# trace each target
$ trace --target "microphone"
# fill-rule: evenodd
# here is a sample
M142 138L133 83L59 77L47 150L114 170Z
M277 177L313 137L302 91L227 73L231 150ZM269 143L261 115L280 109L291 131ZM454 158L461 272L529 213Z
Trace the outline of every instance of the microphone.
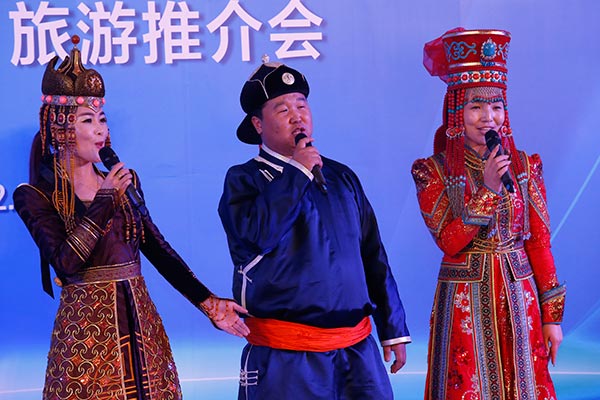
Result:
M319 165L314 165L311 172L313 174L315 182L316 182L320 190L325 194L327 194L327 184ZM304 133L300 133L295 136L295 144L297 145L299 141L307 137ZM306 147L311 147L312 143L308 141Z
M133 184L129 184L126 189L125 193L129 200L136 209L144 216L148 216L148 211L146 207L143 199L136 189ZM120 162L118 157L112 148L108 147L104 147L99 150L99 155L105 167L110 171L114 165Z
M491 129L485 133L485 139L487 148L491 151L496 147L496 145L500 146L497 155L501 155L505 154L501 144L501 140L498 133L495 130ZM501 181L508 192L513 193L515 192L514 184L512 179L507 170L501 177Z

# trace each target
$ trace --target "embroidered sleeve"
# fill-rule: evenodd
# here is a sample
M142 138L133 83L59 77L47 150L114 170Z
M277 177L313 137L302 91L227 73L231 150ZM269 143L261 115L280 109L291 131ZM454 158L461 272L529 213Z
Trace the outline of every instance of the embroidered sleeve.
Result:
M86 261L89 257L92 251L103 232L89 218L84 217L79 225L77 225L72 233L68 236L66 240L68 244L77 255L81 261Z
M105 208L111 208L108 204L112 204L112 209L115 209L118 195L116 189L100 189L97 193L94 200L79 224L75 228L73 232L65 239L67 243L82 262L87 261L98 241L105 232L110 223L110 219L106 219Z
M412 173L417 189L417 194L422 216L431 234L442 251L447 254L453 256L465 247L476 235L481 225L487 225L496 209L500 196L483 186L466 202L463 217L453 217L443 177L443 167L431 158L418 160L413 164Z
M550 245L550 225L546 202L546 189L543 181L542 164L539 155L535 154L529 158L530 179L529 184L529 202L530 236L525 242L525 247L534 275L540 298L542 317L542 323L561 323L563 318L566 290L566 285L559 285L556 273L556 269Z
M51 201L45 194L33 186L29 185L21 185L15 191L13 196L15 207L19 215L24 222L41 252L43 259L48 261L54 267L58 274L67 275L75 273L81 269L115 213L115 193L108 193L100 190L83 217L70 235L67 235L63 222Z
M487 226L492 218L497 207L500 196L485 186L481 186L478 190L469 200L466 204L462 219L465 224L470 225Z

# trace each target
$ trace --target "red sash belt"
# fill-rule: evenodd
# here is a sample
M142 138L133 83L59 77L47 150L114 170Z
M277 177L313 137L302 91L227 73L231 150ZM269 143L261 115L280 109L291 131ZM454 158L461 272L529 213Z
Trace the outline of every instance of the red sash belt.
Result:
M250 344L285 350L323 352L349 347L361 341L370 335L371 331L370 317L366 317L354 327L330 328L322 328L296 323L272 319L252 318L244 319L251 332L246 338Z

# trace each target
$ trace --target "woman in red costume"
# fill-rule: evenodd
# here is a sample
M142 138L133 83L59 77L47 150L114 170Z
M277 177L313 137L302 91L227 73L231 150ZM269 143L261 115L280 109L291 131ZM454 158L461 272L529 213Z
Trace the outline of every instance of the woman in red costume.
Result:
M467 30L457 28L426 44L424 51L424 64L432 75L441 77L448 85L444 103L443 125L436 131L433 156L415 161L412 171L422 216L437 245L444 253L438 278L431 319L425 399L450 400L537 399L557 399L548 368L549 360L554 364L562 337L561 326L566 288L558 283L550 245L550 228L541 160L538 154L528 155L516 149L508 116L506 94L507 72L506 65L510 34L500 30Z
M40 131L35 137L31 153L30 184L19 185L13 195L15 207L40 250L44 288L52 296L49 265L53 267L62 290L52 335L42 399L176 400L183 398L170 346L161 320L141 274L140 251L170 284L207 315L216 327L236 336L245 336L250 332L237 313L247 311L233 301L216 297L197 278L162 235L144 207L137 205L123 194L132 183L141 194L138 176L118 161L109 172L102 172L94 165L100 161L99 149L110 145L107 119L103 110L105 87L100 73L82 66L79 51L76 47L55 71L58 56L49 62L42 82L43 102L40 112Z

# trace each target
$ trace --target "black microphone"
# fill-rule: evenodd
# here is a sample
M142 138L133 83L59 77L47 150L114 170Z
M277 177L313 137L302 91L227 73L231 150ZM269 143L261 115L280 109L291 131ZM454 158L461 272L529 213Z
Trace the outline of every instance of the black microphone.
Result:
M136 189L133 184L129 184L126 189L125 193L132 204L140 213L144 216L148 215L148 211L146 207L143 199ZM104 147L99 150L99 155L105 167L110 171L114 165L120 162L118 157L112 148L108 147Z
M485 137L487 147L491 152L498 144L499 148L497 155L503 155L504 151L501 144L501 140L498 133L495 130L491 129L486 132ZM508 192L513 193L515 192L514 184L512 179L507 170L501 177L501 181Z
M314 165L311 172L313 174L315 182L316 182L320 190L325 194L327 194L327 184L319 165ZM300 133L295 136L295 144L297 145L299 141L307 137L305 133ZM312 143L308 141L306 147L311 147Z

